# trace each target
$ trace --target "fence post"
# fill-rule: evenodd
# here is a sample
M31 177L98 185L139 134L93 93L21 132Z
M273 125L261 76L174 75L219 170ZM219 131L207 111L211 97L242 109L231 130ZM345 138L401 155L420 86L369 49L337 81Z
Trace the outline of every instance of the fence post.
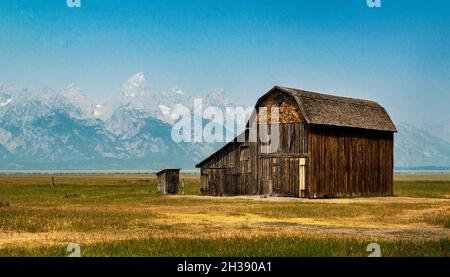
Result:
M51 187L54 194L55 194L56 190L55 192L55 183L54 176L52 176L52 186Z
M186 194L185 193L185 182L183 178L182 180L182 195Z

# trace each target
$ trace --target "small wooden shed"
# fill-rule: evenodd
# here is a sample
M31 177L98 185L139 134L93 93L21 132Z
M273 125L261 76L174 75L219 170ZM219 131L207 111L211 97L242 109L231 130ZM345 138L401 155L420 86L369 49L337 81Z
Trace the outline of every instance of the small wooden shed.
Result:
M164 194L178 194L179 186L179 175L180 169L163 169L157 173L158 185L158 191Z

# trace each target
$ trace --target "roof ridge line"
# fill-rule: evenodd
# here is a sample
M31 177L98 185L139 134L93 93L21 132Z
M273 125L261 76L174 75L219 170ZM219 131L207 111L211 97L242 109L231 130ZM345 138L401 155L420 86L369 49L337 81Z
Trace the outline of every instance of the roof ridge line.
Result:
M379 105L379 103L375 101L371 100L364 99L352 97L334 95L321 92L310 91L306 90L289 87L283 86L277 86L279 85L275 86L283 90L292 90L301 93L306 93L315 94L319 96L328 97L334 97L340 99L344 99L352 101L355 100L355 102L361 102ZM315 96L307 96L305 95L301 97L315 98L313 97ZM337 102L339 101L328 99L328 100Z
M375 106L379 106L379 103L378 103L374 101L361 99L344 97L336 96L335 97L352 100L354 99L360 101L347 101L347 103L350 103L360 105L365 105L370 104ZM338 100L333 99L324 99L324 100L336 102L343 102ZM305 98L315 99L319 99L320 98L315 98L310 96L304 95L306 96L301 96ZM329 96L333 96L335 95L331 95ZM364 103L361 103L362 102Z

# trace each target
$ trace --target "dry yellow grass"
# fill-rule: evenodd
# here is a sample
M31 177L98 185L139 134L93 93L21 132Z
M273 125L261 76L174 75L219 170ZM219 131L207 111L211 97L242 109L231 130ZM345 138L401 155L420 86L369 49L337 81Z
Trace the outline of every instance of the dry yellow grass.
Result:
M436 241L450 238L450 230L447 225L450 208L450 200L445 198L393 197L316 200L284 198L238 197L198 197L198 176L185 176L188 196L164 196L156 193L156 180L152 177L135 175L131 176L112 176L57 176L56 194L51 191L48 176L0 176L0 201L11 205L0 208L0 251L19 248L27 250L58 246L74 241L85 246L101 244L106 245L133 240L137 241L174 239L197 240L247 239L252 240L265 237L309 239L314 240L341 239L383 241Z

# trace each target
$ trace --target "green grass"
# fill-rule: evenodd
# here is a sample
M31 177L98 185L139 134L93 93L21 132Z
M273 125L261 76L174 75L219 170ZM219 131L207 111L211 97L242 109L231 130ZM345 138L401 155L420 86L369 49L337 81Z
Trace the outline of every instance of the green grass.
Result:
M443 181L450 182L450 173L446 172L425 173L415 173L411 172L413 173L396 173L394 177L395 181Z
M278 237L262 237L254 239L235 238L231 239L182 239L176 238L156 239L134 240L100 243L85 246L80 244L82 256L89 257L105 256L110 257L162 257L166 256L187 257L201 256L206 257L295 257L310 257L349 256L362 257L370 255L366 250L368 244L375 241L346 239L313 239ZM421 256L450 256L450 239L443 239L436 241L379 241L381 252L383 256L397 257L402 256L408 257ZM31 249L20 247L16 248L0 249L0 256L41 256L60 257L68 255L65 244L48 247L42 247Z
M437 216L425 218L425 222L435 225L442 226L450 229L450 216L448 213L444 214L444 213L442 214Z
M394 191L395 195L400 196L414 197L437 198L445 198L450 199L450 181L422 180L423 181L405 180L400 181L395 181Z

